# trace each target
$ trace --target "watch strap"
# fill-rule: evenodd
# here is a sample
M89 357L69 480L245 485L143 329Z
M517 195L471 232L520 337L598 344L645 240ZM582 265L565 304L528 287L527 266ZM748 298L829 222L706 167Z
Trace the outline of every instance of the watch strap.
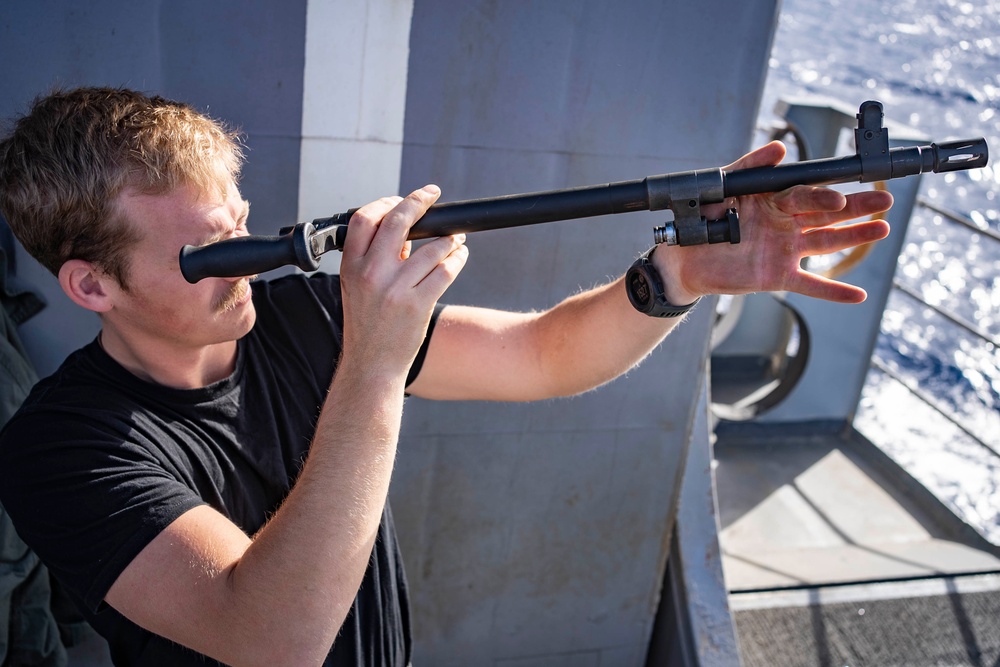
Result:
M673 305L667 301L662 279L651 258L656 246L653 246L635 261L626 273L625 286L630 302L636 310L652 317L667 318L680 316L688 312L699 302L700 298L689 304L680 306Z

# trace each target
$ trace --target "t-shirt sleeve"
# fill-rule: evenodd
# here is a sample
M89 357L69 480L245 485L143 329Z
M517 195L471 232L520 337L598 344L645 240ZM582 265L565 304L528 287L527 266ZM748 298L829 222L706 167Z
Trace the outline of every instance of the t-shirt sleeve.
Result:
M24 541L33 549L77 601L96 614L112 584L140 551L178 516L204 502L151 455L140 434L119 433L94 417L79 415L70 421L40 414L26 414L10 422L0 438L0 498Z
M423 365L435 326L440 314L444 307L442 304L437 304L432 314L425 337L411 367L406 379L407 388L417 377Z

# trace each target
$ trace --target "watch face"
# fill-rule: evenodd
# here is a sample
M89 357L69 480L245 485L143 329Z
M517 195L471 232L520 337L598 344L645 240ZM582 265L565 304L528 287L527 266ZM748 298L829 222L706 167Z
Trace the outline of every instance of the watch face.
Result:
M700 299L696 299L693 303L683 306L675 306L668 303L665 297L661 281L655 268L647 261L648 253L633 264L626 274L625 281L626 290L629 300L635 309L649 316L662 318L669 317L677 317L689 311Z
M641 271L633 271L629 277L629 291L637 305L644 309L649 307L651 300L651 290L646 276Z

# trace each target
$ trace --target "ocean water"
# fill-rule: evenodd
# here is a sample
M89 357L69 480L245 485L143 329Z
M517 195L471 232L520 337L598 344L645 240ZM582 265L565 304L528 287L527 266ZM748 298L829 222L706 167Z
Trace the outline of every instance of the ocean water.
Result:
M974 335L900 290L892 290L874 357L890 374L874 366L869 373L855 423L858 428L988 539L1000 545L1000 350L992 341L1000 340L1000 241L956 224L928 209L918 207L909 225L895 279L921 296L924 301L976 324L987 339ZM961 213L981 229L1000 230L1000 0L882 0L859 3L851 0L784 0L761 108L761 126L778 121L772 110L779 97L827 96L853 106L868 98L882 101L887 119L909 125L934 141L985 136L993 155L986 169L923 176L920 196L936 205Z

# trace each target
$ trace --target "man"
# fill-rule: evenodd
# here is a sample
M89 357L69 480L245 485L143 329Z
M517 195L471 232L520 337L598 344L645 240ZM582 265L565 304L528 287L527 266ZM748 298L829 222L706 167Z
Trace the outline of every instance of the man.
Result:
M179 248L246 234L248 207L236 185L242 155L233 136L186 105L125 90L81 89L43 97L0 146L0 205L24 246L56 275L68 298L101 316L101 333L38 385L0 439L0 497L25 539L73 594L121 664L206 664L200 653L227 664L406 665L410 651L406 590L386 500L405 392L426 398L524 401L580 393L615 378L647 355L680 319L647 317L630 305L621 279L567 299L545 313L511 313L436 304L469 259L463 237L445 237L411 248L406 231L440 196L436 186L370 203L351 218L339 277L320 274L254 282L248 277L184 282L177 261ZM892 197L879 191L845 196L824 188L803 187L738 201L744 240L739 246L659 247L651 257L671 305L686 306L706 294L788 290L840 302L860 302L864 291L801 271L800 258L873 241L889 233L884 221L828 226L889 208ZM776 164L785 152L776 142L742 158L735 167Z

